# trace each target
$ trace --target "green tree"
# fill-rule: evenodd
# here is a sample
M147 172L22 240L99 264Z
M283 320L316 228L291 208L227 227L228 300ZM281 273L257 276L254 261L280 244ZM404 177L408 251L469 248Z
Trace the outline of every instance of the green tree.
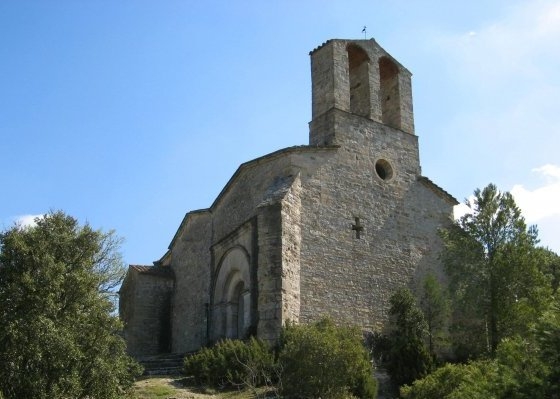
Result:
M398 386L408 384L417 379L423 377L430 371L432 364L432 358L424 342L424 338L427 331L427 325L421 310L420 310L412 293L407 289L404 288L397 291L390 299L391 333L389 334L390 346L389 358L387 368L391 376L392 381Z
M118 271L123 267L113 234L94 230L88 225L80 226L75 219L60 212L52 212L37 220L34 227L15 226L0 234L0 344L0 390L6 399L17 398L115 398L132 385L133 379L140 367L126 355L124 340L118 335L121 328L119 320L112 314L113 306L106 291L120 278Z
M540 253L541 257L541 271L548 277L553 294L558 294L558 290L560 286L560 256L554 252L547 248L539 248Z
M447 340L447 328L449 321L449 303L446 290L438 281L434 274L430 273L424 278L421 295L419 304L424 316L427 326L428 348L432 356L446 346Z
M338 327L329 319L324 319L312 325L289 325L284 328L279 359L281 370L281 395L288 398L346 398L352 395L356 397L374 399L377 394L377 387L369 357L364 345L362 333L356 328L344 327Z
M516 334L525 334L531 322L535 321L546 305L549 298L550 291L545 275L540 271L537 232L535 227L527 227L519 209L510 193L499 192L495 185L491 184L482 190L475 190L473 201L466 203L471 207L471 212L462 217L454 227L442 232L445 246L442 256L450 282L449 286L453 301L454 340L459 350L463 346L464 354L477 355L485 352L494 354L498 344L502 338Z
M488 398L507 399L560 398L560 302L557 298L539 319L527 337L518 337L504 338L498 345L495 358L488 360L479 360L464 364L448 364L422 379L401 388L401 397L408 399L429 399L433 398L450 399Z
M538 348L538 354L539 358L546 368L547 372L544 381L546 397L553 398L560 398L560 296L556 296L550 305L547 311L543 313L538 322L535 329L535 335Z

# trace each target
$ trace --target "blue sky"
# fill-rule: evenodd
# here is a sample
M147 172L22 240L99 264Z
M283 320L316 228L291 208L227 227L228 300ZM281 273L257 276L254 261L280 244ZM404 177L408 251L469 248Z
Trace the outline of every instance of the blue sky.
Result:
M419 137L423 173L460 200L493 181L501 190L513 192L529 223L539 225L541 243L560 253L560 1L473 0L468 2L432 1L199 1L93 1L3 0L0 6L0 228L58 208L97 228L114 229L126 240L122 250L127 263L148 264L162 256L186 212L208 207L241 163L285 147L307 143L311 108L309 51L331 38L363 38L362 27L367 25L367 38L372 37L412 72L416 132Z

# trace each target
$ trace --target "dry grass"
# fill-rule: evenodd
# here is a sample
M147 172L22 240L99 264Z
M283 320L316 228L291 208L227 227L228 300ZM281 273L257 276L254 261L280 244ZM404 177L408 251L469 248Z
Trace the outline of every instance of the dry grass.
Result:
M137 381L134 385L133 392L130 399L213 399L254 399L255 395L246 391L216 391L194 387L189 385L187 379L181 376L171 377L173 376L166 376L164 377L145 377Z

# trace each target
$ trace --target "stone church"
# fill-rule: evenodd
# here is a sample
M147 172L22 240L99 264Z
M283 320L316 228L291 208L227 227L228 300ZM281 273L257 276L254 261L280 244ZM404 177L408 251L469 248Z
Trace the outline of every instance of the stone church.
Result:
M254 335L265 340L274 341L287 321L307 323L329 314L337 322L360 326L364 330L382 330L388 318L388 300L396 289L403 286L414 288L427 271L441 269L437 258L441 245L437 230L451 223L453 207L458 201L421 173L418 143L414 128L410 72L373 40L337 40L328 41L311 52L312 92L312 119L309 125L309 145L286 148L247 162L240 166L209 208L186 213L164 256L152 266L130 266L120 292L120 313L125 325L124 332L130 354L138 356L167 352L182 353L196 350L223 337L238 338Z

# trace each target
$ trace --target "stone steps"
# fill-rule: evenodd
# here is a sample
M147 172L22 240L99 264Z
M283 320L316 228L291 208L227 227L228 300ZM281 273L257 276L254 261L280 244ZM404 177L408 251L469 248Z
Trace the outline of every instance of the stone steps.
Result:
M163 354L153 356L145 357L138 359L139 363L144 367L144 375L178 375L183 374L183 364L184 354Z

